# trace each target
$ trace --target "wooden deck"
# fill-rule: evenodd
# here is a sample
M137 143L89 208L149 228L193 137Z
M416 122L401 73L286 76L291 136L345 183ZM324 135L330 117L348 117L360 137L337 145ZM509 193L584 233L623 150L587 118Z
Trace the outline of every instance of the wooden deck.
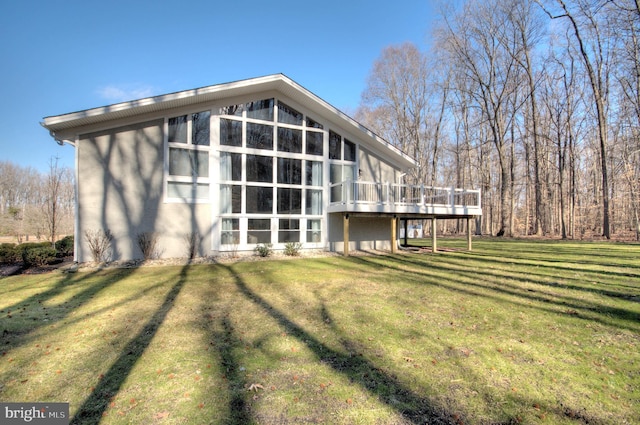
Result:
M470 219L482 215L481 202L481 191L462 189L360 181L346 181L330 185L330 196L329 213L341 213L343 217L343 229L344 255L349 256L349 221L351 217L364 216L388 216L390 220L390 238L392 254L396 252L398 220L423 219L430 219L432 224L432 251L437 253L436 226L437 219L467 219L467 249L472 250L472 244Z
M383 215L391 214L409 218L461 218L482 216L481 201L481 194L479 190L473 190L386 183L357 181L346 181L330 185L330 202L328 212L333 213L339 212L348 213L371 213Z

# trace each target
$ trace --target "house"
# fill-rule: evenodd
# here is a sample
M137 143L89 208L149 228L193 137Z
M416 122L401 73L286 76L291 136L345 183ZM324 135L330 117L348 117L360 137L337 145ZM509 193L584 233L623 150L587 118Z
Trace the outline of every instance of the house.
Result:
M45 118L42 124L59 144L67 143L75 147L76 189L76 261L92 261L86 234L107 229L112 235L111 260L141 259L142 253L137 240L140 235L155 235L161 257L186 257L190 244L194 242L197 256L213 256L228 252L252 251L258 244L271 243L274 249L283 249L288 242L300 242L303 248L348 252L352 249L372 249L395 250L398 218L474 217L481 214L479 192L405 185L401 178L416 165L414 160L317 96L282 74L278 74L179 92Z

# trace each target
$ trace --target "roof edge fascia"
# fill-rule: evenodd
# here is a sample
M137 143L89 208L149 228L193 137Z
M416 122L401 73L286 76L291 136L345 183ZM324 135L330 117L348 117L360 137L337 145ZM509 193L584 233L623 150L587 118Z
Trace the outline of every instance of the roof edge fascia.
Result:
M354 128L366 134L382 146L390 150L400 157L411 167L417 164L415 160L390 143L337 108L282 73L279 73L209 86L181 91L134 100L43 118L41 125L53 135L57 132L64 132L87 124L87 119L95 123L109 121L128 111L139 109L141 114L146 112L149 108L170 109L173 103L193 97L193 104L207 101L207 96L229 91L255 88L260 91L273 90L283 91L283 85L296 90L318 105L334 114L343 121L350 124Z

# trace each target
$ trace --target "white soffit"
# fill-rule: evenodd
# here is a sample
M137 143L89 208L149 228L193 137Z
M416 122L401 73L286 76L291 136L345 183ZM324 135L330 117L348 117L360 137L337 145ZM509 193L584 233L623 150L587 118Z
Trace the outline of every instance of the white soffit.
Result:
M305 106L313 112L326 119L343 125L347 129L351 128L367 134L372 140L392 151L403 159L409 167L416 164L414 160L351 118L283 74L272 75L167 94L100 107L61 115L45 117L42 125L52 133L68 131L85 126L134 117L140 115L146 114L208 102L213 102L221 99L246 95L253 93L273 90L279 92Z

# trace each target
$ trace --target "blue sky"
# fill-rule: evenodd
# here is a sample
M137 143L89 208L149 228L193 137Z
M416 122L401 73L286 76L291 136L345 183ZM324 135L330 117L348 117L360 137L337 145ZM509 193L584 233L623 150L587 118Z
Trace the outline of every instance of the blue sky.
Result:
M429 0L328 0L316 2L283 0L279 1L167 1L25 0L4 3L0 15L0 128L0 159L47 172L51 158L58 156L61 165L73 167L73 147L59 147L39 123L46 117L134 99L277 73L283 73L325 100L348 113L356 109L373 63L384 47L410 41L425 49L435 9L434 2Z

